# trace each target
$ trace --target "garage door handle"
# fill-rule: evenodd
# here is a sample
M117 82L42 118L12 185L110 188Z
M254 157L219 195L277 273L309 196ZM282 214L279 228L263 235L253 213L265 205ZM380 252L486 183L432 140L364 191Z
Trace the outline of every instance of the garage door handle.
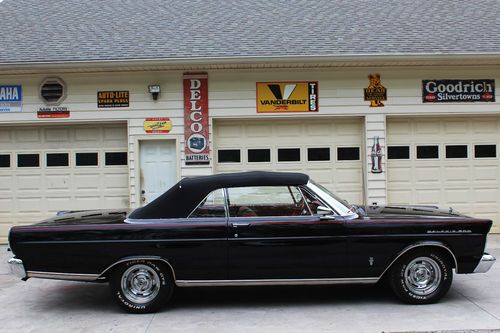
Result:
M249 222L235 222L231 223L232 227L238 228L239 227L247 227L251 225Z

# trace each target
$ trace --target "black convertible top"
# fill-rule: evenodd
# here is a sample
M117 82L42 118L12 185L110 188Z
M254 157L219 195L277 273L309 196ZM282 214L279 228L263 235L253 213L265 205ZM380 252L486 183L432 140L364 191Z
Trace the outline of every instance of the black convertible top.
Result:
M215 189L221 188L255 186L294 186L307 184L309 180L309 176L301 173L293 173L254 171L253 172L229 173L206 176L184 178L155 200L143 207L137 209L129 215L128 219L147 219L178 218L187 217L206 196Z

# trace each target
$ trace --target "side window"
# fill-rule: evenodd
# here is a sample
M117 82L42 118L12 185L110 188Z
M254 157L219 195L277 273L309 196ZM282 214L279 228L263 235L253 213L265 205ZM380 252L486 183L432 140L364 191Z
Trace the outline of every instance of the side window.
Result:
M258 186L254 187L228 188L229 204L229 213L231 217L244 217L267 216L297 216L312 215L299 189L293 186Z
M203 217L224 217L226 216L225 212L224 197L222 189L217 189L209 194L198 206L191 214L188 218Z

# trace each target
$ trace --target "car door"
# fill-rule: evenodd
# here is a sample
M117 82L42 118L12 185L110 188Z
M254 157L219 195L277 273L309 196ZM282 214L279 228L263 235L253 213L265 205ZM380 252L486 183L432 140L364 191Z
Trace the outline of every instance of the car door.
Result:
M343 278L346 273L346 241L344 233L344 221L340 218L334 218L326 219L312 213L300 189L293 186L256 186L253 187L228 188L227 193L229 212L228 235L228 278L233 280L246 279L303 279L326 278Z

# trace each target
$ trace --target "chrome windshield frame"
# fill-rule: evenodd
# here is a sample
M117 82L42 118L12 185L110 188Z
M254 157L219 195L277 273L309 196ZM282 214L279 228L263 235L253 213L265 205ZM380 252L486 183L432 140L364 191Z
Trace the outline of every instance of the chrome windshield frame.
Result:
M329 193L319 187L312 181L308 181L306 187L311 191L320 197L324 202L328 204L329 208L330 208L340 216L347 220L357 219L360 216L355 212L354 212L345 204L339 201L335 198Z

